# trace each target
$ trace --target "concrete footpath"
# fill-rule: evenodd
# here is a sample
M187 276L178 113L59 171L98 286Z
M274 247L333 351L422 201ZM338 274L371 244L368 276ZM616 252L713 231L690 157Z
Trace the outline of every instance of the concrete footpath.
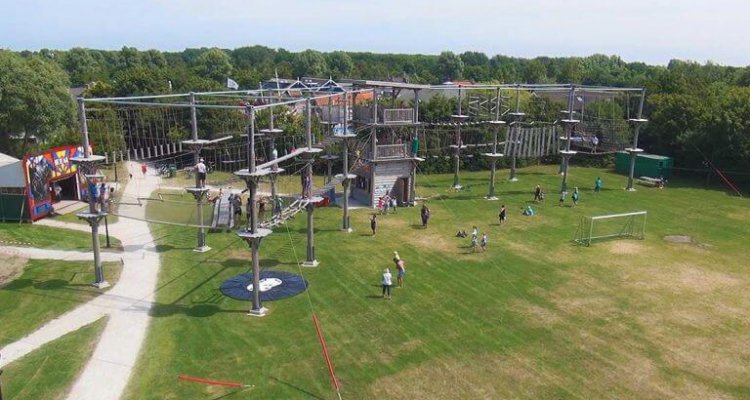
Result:
M121 274L116 285L107 292L46 324L36 331L0 350L3 355L0 367L20 358L45 344L95 321L104 316L110 317L93 354L67 396L71 400L116 400L120 398L128 382L145 338L150 320L149 312L154 298L160 264L148 225L145 221L145 207L120 204L121 212L137 218L120 218L117 223L110 225L110 234L122 242L125 252L114 254L124 262ZM137 172L124 188L124 197L135 197L147 195L158 188L160 179L152 169L145 176L140 173L139 164L130 162L129 169ZM67 224L56 221L48 221L44 224L75 229L89 228L85 225ZM61 259L69 259L73 252L60 252ZM94 257L91 253L87 253L89 261ZM114 253L101 253L107 257Z

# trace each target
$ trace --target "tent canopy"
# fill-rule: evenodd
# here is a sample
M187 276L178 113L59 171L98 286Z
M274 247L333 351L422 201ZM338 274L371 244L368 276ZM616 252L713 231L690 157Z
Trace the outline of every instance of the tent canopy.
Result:
M0 188L24 188L25 184L22 161L6 154L0 153Z

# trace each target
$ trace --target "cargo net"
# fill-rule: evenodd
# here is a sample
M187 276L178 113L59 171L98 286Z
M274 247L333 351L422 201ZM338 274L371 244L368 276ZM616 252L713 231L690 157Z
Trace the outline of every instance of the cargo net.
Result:
M569 90L547 90L541 89L529 92L525 99L521 96L521 111L526 112L525 121L542 121L558 125L560 119L572 119L580 121L576 124L571 136L571 148L581 153L600 154L613 153L625 149L632 139L633 131L627 120L636 117L634 109L637 109L639 97L631 95L627 92L611 91L602 91L584 88L576 90L573 100L572 115L568 116L568 108Z

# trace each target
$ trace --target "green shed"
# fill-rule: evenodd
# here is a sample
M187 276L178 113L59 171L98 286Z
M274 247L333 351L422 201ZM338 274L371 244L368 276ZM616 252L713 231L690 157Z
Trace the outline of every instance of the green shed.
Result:
M653 178L660 178L658 177L670 178L673 165L673 159L669 157L651 154L642 153L637 155L635 165L634 177L638 177L645 176ZM628 175L630 166L630 154L626 152L622 151L616 153L615 162L615 167L616 171Z
M22 165L22 161L13 157L0 153L0 221L25 221L30 220L29 211L27 204L26 187Z

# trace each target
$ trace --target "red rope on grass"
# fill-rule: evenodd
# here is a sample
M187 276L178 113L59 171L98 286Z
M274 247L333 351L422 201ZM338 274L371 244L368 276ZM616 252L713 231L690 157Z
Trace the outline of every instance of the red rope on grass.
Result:
M315 313L313 313L313 321L315 326L316 332L320 342L322 349L323 354L326 361L329 373L333 383L334 387L339 395L339 399L341 397L340 392L340 384L336 377L333 365L329 355L325 340L321 330L320 322Z
M177 379L193 382L205 384L209 385L220 386L241 388L247 386L239 382L218 381L203 378L193 377L185 375L179 375Z

